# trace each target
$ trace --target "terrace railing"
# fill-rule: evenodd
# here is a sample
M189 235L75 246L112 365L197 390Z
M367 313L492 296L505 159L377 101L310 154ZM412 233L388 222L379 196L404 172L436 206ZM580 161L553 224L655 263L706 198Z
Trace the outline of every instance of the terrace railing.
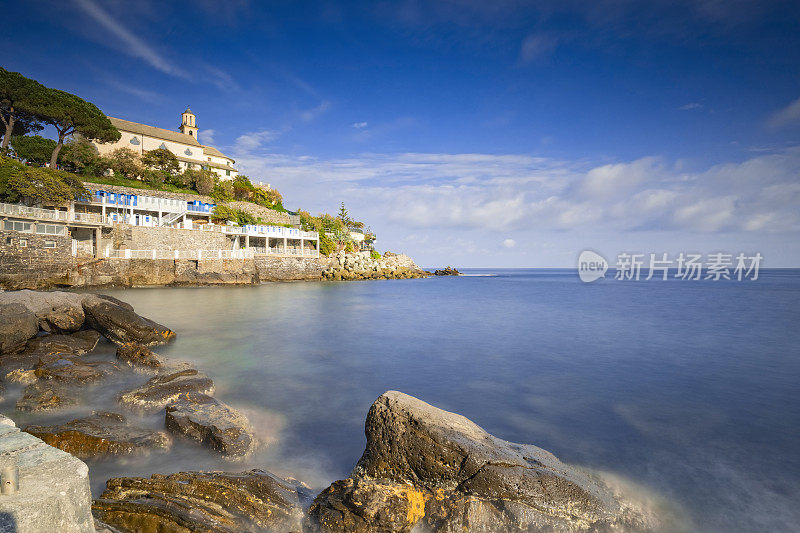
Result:
M40 220L45 220L69 223L70 222L76 222L96 224L103 224L105 223L101 215L89 213L80 213L23 206L18 204L14 204L0 203L0 215L15 216Z

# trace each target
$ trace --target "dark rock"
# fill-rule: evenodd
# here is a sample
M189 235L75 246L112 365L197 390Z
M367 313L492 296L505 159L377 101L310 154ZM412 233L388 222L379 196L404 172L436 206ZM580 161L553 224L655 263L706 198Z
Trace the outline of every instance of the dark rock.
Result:
M165 424L168 430L198 441L227 456L243 456L249 454L254 449L256 441L249 421L239 412L227 405L205 394L190 392L180 396L166 407Z
M91 416L73 420L62 425L48 426L28 426L23 430L41 439L46 443L82 459L108 455L129 455L146 453L152 450L167 450L171 445L171 438L164 432L129 426L124 416L116 413L104 412L94 412Z
M95 500L92 507L95 518L101 522L124 531L181 532L298 532L302 530L303 504L308 495L307 489L294 480L284 480L264 471L255 470L241 473L206 472L186 472L167 475L156 474L149 478L115 478L108 480L106 489L99 499Z
M43 357L47 359L52 355L82 355L94 349L100 337L98 332L91 330L84 330L68 335L54 334L37 337L29 341L23 351L12 354L8 354L0 358L0 376L4 376L8 381L23 383L31 383L37 379L33 370Z
M108 301L126 309L130 311L135 311L132 305L128 303L111 296L102 294L96 294L95 297Z
M23 349L27 341L37 335L39 330L38 320L34 314L28 310L29 309L20 303L0 304L0 354L11 353Z
M164 366L164 360L150 350L146 347L132 342L119 345L116 351L116 357L121 361L126 363L133 368L137 368L144 367L148 370L156 371L160 369Z
M137 314L130 309L116 304L106 299L94 296L84 298L83 306L86 316L86 322L94 329L99 331L110 340L117 344L123 344L129 342L134 342L145 345L163 344L173 339L176 334L169 329Z
M144 409L154 409L163 408L168 404L174 402L182 393L195 392L206 394L214 394L214 382L204 374L194 369L187 369L176 372L160 375L152 378L140 387L121 393L118 398L119 402L129 407Z
M22 411L41 411L54 410L77 405L77 390L54 381L36 381L25 388L23 395L16 403L16 409Z
M94 350L98 343L101 336L97 331L91 330L82 330L69 335L59 334L54 334L38 337L28 342L26 349L27 352L43 355L51 354L84 355Z
M79 357L55 353L40 357L39 361L34 367L36 377L42 380L53 380L65 383L80 384L85 384L98 381L118 371L119 367L114 363L103 361L89 362Z
M618 531L649 531L663 528L652 509L633 503L600 477L563 463L550 453L536 446L511 443L492 436L465 417L438 409L408 395L392 391L378 398L371 407L366 422L366 449L350 478L333 484L316 498L309 511L308 529L313 531L411 531L415 526L434 531Z
M462 274L456 269L448 265L446 268L439 270L435 270L434 273L435 276L458 276Z

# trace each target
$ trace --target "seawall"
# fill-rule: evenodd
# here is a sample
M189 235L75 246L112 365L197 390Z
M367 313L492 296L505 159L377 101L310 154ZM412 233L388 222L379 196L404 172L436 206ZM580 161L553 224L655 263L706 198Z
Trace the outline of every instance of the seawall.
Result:
M108 258L79 262L70 257L61 261L35 262L23 264L16 263L14 269L6 268L0 257L0 287L9 290L28 288L47 289L57 287L92 287L115 286L131 287L140 286L221 285L239 285L256 284L269 281L320 280L323 265L315 258L271 257L258 257L254 259L210 259L206 260L130 259Z

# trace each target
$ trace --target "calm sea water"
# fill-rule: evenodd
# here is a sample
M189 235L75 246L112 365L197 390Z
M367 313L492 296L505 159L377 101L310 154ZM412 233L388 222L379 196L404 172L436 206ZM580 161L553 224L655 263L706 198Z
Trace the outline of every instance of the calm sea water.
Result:
M800 525L800 270L764 271L756 282L612 281L582 284L572 270L471 270L466 277L339 283L277 283L254 287L139 289L105 291L133 304L138 312L174 329L179 335L173 344L156 350L168 356L192 360L218 383L218 398L246 411L268 445L246 462L230 463L180 441L169 455L90 464L96 494L109 476L215 468L234 470L257 467L298 478L317 488L348 475L364 448L363 421L370 405L383 391L396 389L468 417L502 439L542 446L565 461L619 474L656 491L682 506L699 531L789 531ZM103 404L114 409L111 392L95 392ZM158 426L164 414L138 421Z

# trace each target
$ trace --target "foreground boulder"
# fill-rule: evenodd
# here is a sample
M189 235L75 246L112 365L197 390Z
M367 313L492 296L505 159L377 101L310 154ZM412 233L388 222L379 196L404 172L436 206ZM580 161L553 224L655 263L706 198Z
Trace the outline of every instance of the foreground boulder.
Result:
M167 373L154 377L141 386L121 393L118 398L120 403L132 408L147 409L156 409L163 408L168 404L176 401L182 393L195 392L211 395L214 391L213 381L206 375L194 369L187 369L175 372Z
M35 291L27 290L11 291L2 294L0 301L9 303L13 302L23 305L37 317L39 327L44 331L56 333L67 333L79 330L83 325L85 318L82 303L86 295L59 291Z
M92 510L97 520L125 532L142 531L177 532L199 531L232 532L299 532L302 528L302 507L308 493L305 488L292 480L284 480L264 471L254 470L240 473L206 472L184 472L166 476L157 474L149 478L114 478L109 480L101 497L93 502Z
M40 358L34 369L35 376L41 380L55 380L63 383L78 384L82 385L99 381L119 371L119 367L114 363L103 361L86 362L83 358L58 354L51 354Z
M83 355L93 350L98 343L100 336L95 330L83 330L69 335L55 334L40 336L30 340L22 351L11 354L7 354L0 358L0 375L9 381L28 384L36 380L35 367L41 364L43 359L50 359L68 356L76 356Z
M39 330L38 320L34 314L27 309L24 305L17 303L10 303L8 304L0 304L0 354L11 353L23 349L27 341L37 335Z
M190 392L179 396L177 400L166 406L165 424L168 430L200 442L227 456L244 456L252 452L256 443L252 427L246 417L231 407L205 394Z
M378 398L370 409L366 423L367 446L351 477L333 484L315 499L309 511L308 530L316 531L410 531L416 526L435 531L642 531L661 530L662 526L652 511L627 500L600 478L561 462L550 453L535 446L511 443L494 437L463 416L441 410L403 393L391 391Z
M154 450L167 450L171 445L171 438L164 432L130 426L123 415L109 412L95 412L90 416L73 420L62 425L46 426L28 426L23 430L41 439L46 443L82 459L110 455L125 455L142 454Z
M83 300L83 308L85 312L87 325L101 333L112 342L119 344L133 342L148 346L165 343L175 338L175 333L168 328L135 313L130 306L122 306L106 298L90 295Z

